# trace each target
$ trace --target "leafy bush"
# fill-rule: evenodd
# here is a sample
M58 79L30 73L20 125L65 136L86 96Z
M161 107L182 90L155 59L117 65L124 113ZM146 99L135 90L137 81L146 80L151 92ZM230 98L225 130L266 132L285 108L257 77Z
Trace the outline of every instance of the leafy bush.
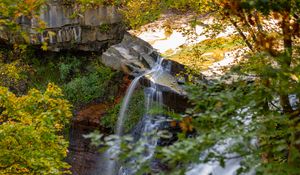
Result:
M45 89L46 83L53 82L61 86L66 98L74 104L87 103L97 98L105 97L111 95L111 93L107 93L107 91L111 91L108 88L115 74L111 69L104 66L100 63L94 60L96 58L88 56L84 57L79 57L68 54L66 55L53 56L59 58L54 60L52 55L48 55L43 59L37 59L37 58L29 60L29 64L32 65L32 72L30 76L31 86L37 88L41 90Z
M109 91L109 87L108 86L114 74L111 70L110 68L105 68L107 67L99 66L101 67L97 67L95 72L89 73L88 75L75 78L68 83L64 85L63 86L63 90L65 95L67 99L76 104L81 103L79 102L87 103L93 100L94 99L102 97Z
M59 66L60 77L62 81L66 81L68 78L72 78L71 77L72 72L77 72L81 71L79 70L82 63L83 62L79 61L81 60L75 57L71 57L73 58L68 57L67 60L67 61L62 62Z
M51 55L47 55L44 59L36 58L30 58L28 59L28 63L32 68L32 72L30 76L31 84L32 87L40 89L45 89L45 88L49 82L53 82L59 85L62 85L70 81L71 79L85 74L86 70L84 69L84 65L86 64L90 64L85 57L77 57L70 55L66 55L56 56L59 57L54 59Z
M28 95L18 97L12 93L6 88L0 87L0 156L0 174L8 175L9 174L46 174L61 175L69 172L68 171L69 165L64 160L67 155L68 142L63 137L62 132L69 122L72 115L70 110L71 106L66 100L62 99L62 92L58 87L52 84L49 84L47 90L43 93L37 90L33 89L29 91Z
M27 78L26 73L29 69L29 66L25 64L18 60L10 63L1 63L0 61L0 86L8 87L16 93L19 94L24 93L24 90L26 90L25 84L27 83Z

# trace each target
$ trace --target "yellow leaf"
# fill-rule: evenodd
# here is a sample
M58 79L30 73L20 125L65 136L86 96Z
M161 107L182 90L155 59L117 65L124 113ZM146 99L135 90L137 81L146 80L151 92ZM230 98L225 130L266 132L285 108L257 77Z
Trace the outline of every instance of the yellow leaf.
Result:
M290 77L291 79L297 81L295 82L299 82L299 78L294 74L291 74Z

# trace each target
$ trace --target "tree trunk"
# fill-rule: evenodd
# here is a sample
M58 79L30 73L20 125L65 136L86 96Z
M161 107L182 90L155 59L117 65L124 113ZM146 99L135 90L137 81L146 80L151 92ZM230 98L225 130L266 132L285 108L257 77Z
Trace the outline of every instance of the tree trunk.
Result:
M245 42L249 49L254 52L254 48L253 47L250 43L245 35L242 31L238 26L237 23L230 18L229 17L230 22L231 22L238 32L239 34Z
M292 32L290 24L290 17L288 12L287 14L283 15L283 18L281 26L283 34L284 39L284 60L282 60L282 64L281 65L283 69L287 70L290 68L292 60L292 37ZM284 113L285 113L289 114L293 112L293 110L289 101L289 98L287 94L283 93L280 96L280 103L283 109Z
M292 31L290 27L291 27L290 22L290 18L288 14L283 20L282 23L282 28L284 40L284 49L285 59L283 65L284 63L284 66L290 67L292 59Z

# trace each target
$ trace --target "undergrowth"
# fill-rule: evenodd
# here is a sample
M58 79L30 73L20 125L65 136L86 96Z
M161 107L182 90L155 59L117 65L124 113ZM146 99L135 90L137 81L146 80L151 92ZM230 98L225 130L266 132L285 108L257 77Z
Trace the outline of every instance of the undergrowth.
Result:
M128 132L132 130L134 126L138 123L140 119L145 113L145 105L144 94L143 90L137 90L139 91L135 92L130 101L129 108L128 106L127 116L124 123L124 132ZM113 132L117 122L119 113L121 107L122 101L121 102L117 104L107 112L107 114L101 118L100 123L108 129Z
M87 55L82 56L71 53L40 53L36 50L28 48L22 51L11 49L0 49L0 85L10 88L10 90L19 95L26 94L28 89L35 88L39 90L45 91L48 83L54 83L62 88L65 98L71 102L75 106L89 103L97 99L105 100L113 97L110 96L117 90L117 83L112 83L119 73L113 71L103 65L98 61L96 56L91 55Z

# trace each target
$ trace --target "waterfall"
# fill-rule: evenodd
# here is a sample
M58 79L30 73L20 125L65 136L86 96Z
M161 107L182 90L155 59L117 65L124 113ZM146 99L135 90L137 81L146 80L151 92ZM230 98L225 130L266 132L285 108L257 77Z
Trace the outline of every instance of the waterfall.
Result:
M147 71L134 79L131 83L127 90L120 110L116 127L116 136L122 136L123 134L124 122L127 116L127 111L129 107L130 101L135 90L139 83L140 79L146 75L151 75L150 82L151 86L145 89L145 93L146 101L145 99L146 114L147 114L149 110L153 107L155 100L159 106L162 105L163 101L162 92L158 90L158 88L155 82L159 77L164 70L162 66L163 58L159 57L154 65L151 70ZM146 141L144 145L147 150L147 153L143 155L143 161L146 161L152 157L154 153L156 146L157 142L157 138L152 137L146 134L153 132L158 129L159 123L163 120L157 119L152 119L150 115L144 115L143 121L144 127L142 131L140 140ZM133 169L125 170L122 166L118 172L118 167L117 162L113 160L108 160L107 164L109 172L106 174L111 175L121 174L124 175L130 175L134 171ZM120 145L114 145L116 146L109 149L108 152L114 152L114 150L118 149ZM130 170L130 174L126 173Z
M119 166L116 161L112 160L108 161L107 167L108 171L107 175L134 175L139 168L139 165L147 162L148 161L152 161L158 142L158 138L157 134L159 130L161 123L165 121L164 117L159 115L155 116L148 115L150 110L154 107L163 107L163 94L157 84L159 78L163 75L164 71L170 71L170 65L167 65L165 69L162 65L163 58L159 58L151 70L147 71L134 79L128 88L125 96L120 110L116 127L116 136L123 136L123 128L124 122L127 117L127 114L131 98L135 90L139 83L140 79L146 76L150 81L150 87L145 88L145 105L146 113L143 117L141 121L143 126L140 132L140 136L138 141L143 149L142 153L135 157L131 158L128 162L129 166ZM188 175L235 175L238 168L240 168L240 164L243 158L235 158L225 162L225 167L220 166L218 161L213 161L203 164L196 165L192 165L185 174ZM231 145L229 141L228 145L216 145L210 149L215 149L220 151ZM116 145L112 146L108 152L113 152L119 149L119 141ZM256 171L252 171L247 174L250 175L254 175Z
M133 93L137 86L141 78L148 74L153 74L151 78L151 88L155 89L154 90L154 94L157 90L157 88L155 82L157 78L161 75L161 73L163 70L162 64L163 58L159 57L155 65L150 71L147 71L141 75L135 78L132 82L127 90L126 94L120 110L117 123L116 133L118 136L122 136L123 132L124 119L126 118L127 111L129 106L130 100L133 94ZM162 94L159 98L162 100Z
M123 128L124 122L126 115L126 113L128 109L131 97L132 97L133 93L137 86L139 82L139 81L146 73L143 74L135 78L132 82L127 90L126 94L122 103L122 105L119 114L117 124L116 130L116 134L119 136L122 136L123 134Z

